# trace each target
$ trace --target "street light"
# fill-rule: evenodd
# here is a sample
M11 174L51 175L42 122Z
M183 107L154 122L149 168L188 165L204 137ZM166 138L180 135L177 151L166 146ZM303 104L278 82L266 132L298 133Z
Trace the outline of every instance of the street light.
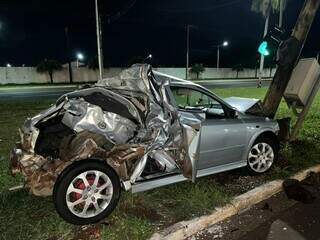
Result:
M229 46L229 42L227 41L225 41L221 44L213 46L217 48L217 70L219 69L220 59L220 49L221 47L225 47Z
M84 55L81 53L77 53L76 57L77 55L77 68L79 68L79 61L82 61L84 59Z
M150 54L144 59L144 62L147 62L148 60L152 60L153 56L154 55Z
M9 62L8 64L7 62L6 67L12 67L12 66Z

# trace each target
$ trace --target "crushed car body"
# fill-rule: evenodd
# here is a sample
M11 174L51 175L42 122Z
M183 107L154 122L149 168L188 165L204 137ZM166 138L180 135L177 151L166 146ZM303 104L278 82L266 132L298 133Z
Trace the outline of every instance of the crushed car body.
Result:
M194 181L196 164L199 157L199 152L201 129L201 119L193 117L184 118L180 116L176 108L169 103L167 90L169 82L164 79L155 79L150 65L135 65L124 71L117 77L103 80L91 87L79 90L63 95L53 106L34 117L26 120L20 131L20 141L11 153L11 167L12 173L21 172L25 177L26 183L32 193L39 196L45 196L52 195L55 182L61 173L74 162L91 159L97 159L105 161L115 170L123 183L132 184L151 166L159 171L166 172L180 170L184 176Z

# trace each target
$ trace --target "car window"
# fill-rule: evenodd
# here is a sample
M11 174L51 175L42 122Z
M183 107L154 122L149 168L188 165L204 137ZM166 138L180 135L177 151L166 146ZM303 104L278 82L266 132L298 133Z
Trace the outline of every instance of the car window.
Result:
M204 109L211 115L224 116L224 110L221 104L217 101L211 97L199 91L193 89L187 88L172 87L171 89L176 102L179 108L184 109Z

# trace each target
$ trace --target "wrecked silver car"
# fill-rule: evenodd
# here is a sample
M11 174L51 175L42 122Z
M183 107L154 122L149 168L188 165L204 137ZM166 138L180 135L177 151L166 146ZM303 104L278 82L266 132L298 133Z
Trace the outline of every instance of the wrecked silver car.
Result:
M259 100L231 98L229 104L206 89L196 84L153 71L149 65L134 65L116 77L99 81L93 86L63 95L53 106L31 119L27 119L20 131L21 141L11 153L11 169L13 173L21 172L25 177L26 183L32 193L38 196L53 196L56 208L61 217L72 224L86 224L98 222L109 215L116 206L122 189L138 192L189 179L194 182L199 177L246 166L254 173L263 173L270 169L277 156L278 146L277 136L279 128L275 121L254 115L249 111L259 112ZM239 106L232 106L232 102L238 103Z

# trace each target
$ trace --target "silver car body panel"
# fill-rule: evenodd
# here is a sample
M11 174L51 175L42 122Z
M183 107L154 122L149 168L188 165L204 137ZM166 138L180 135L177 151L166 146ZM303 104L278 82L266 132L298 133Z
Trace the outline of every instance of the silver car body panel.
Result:
M171 85L185 88L185 87L200 91L220 102L230 109L236 109L238 113L236 118L230 119L210 119L202 118L202 124L200 154L200 158L197 164L197 178L246 166L247 164L247 157L251 147L258 137L264 133L272 133L277 137L279 130L279 124L274 120L264 117L245 114L245 112L260 101L255 99L233 97L229 98L225 101L203 87L192 82L172 77ZM143 182L138 182L132 186L132 192L139 192L187 180L181 175L174 175ZM185 115L190 116L198 114L187 112L181 112L181 115ZM157 72L160 77L170 78L171 76Z
M21 130L22 151L15 150L11 159L15 162L16 169L20 169L27 178L30 185L34 184L33 193L40 195L49 195L53 187L54 181L61 172L74 161L102 156L118 173L127 190L132 186L132 192L138 192L189 179L195 182L196 178L245 166L249 149L257 138L264 132L271 132L277 136L279 127L276 121L267 118L246 114L246 110L256 104L257 100L230 98L225 101L200 85L153 71L148 65L136 65L131 68L123 71L118 77L101 80L92 88L80 90L62 96L54 106L32 118L27 120ZM74 149L67 149L66 157L62 158L43 157L35 153L36 141L40 134L37 125L53 119L61 115L61 122L76 134L75 141L67 143L71 146L77 144ZM211 117L209 112L180 109L177 105L170 87L179 87L188 88L202 93L220 103L226 111L236 111L234 117L217 118ZM160 173L153 179L141 177L143 172L150 157L158 162L159 169L164 170L162 178ZM111 150L102 149L96 140L96 135L102 136L114 146ZM109 104L92 102L92 95L97 98L107 99ZM45 179L50 179L50 182L42 183ZM179 170L182 174L174 175Z
M131 186L131 191L132 193L136 193L145 191L160 187L161 187L175 183L186 181L189 179L185 178L182 174L177 174L175 175L169 176L165 176L165 177L147 181L138 182ZM198 170L197 174L197 178L205 177L210 175L227 171L243 167L247 165L246 161L241 161L243 162L238 162L210 168L199 170Z

